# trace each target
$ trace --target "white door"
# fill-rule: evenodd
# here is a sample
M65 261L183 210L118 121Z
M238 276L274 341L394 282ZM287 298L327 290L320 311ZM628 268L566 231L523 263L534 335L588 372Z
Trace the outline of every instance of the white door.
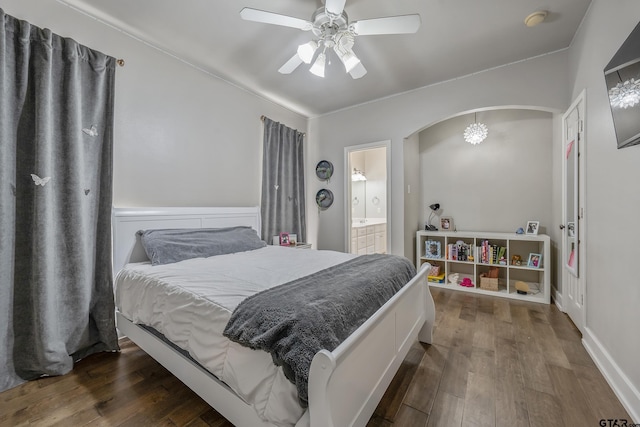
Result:
M563 116L563 147L562 151L563 179L562 192L563 208L562 222L560 226L562 230L562 304L565 310L578 329L582 332L585 324L585 288L586 284L585 271L584 231L585 227L584 215L584 158L585 122L584 118L585 104L585 95L584 90Z

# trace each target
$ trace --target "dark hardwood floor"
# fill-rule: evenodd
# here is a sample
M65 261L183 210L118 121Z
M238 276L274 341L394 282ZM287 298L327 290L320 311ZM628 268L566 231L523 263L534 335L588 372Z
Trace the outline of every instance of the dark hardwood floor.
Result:
M567 317L555 307L432 288L437 311L433 345L415 343L369 423L370 427L481 426L598 426L601 419L630 419L628 415L582 346L579 333ZM232 425L129 340L125 339L121 341L121 353L96 354L79 362L73 372L65 376L40 379L0 393L0 426L36 425L41 426L230 426Z

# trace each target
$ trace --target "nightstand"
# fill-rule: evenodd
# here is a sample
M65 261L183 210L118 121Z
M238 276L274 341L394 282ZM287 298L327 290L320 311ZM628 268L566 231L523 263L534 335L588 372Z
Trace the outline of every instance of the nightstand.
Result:
M312 245L311 243L298 242L296 245L292 245L288 246L291 248L300 249L311 249Z

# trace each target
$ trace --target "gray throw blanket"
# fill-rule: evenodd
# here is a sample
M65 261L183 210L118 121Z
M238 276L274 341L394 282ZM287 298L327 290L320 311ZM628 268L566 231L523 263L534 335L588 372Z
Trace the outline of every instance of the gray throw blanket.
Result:
M415 267L404 257L389 255L374 254L361 256L313 274L264 291L245 299L234 311L224 331L226 337L245 346L270 352L276 365L282 365L286 376L297 387L300 403L305 408L308 404L308 376L313 356L322 349L332 351L398 291L416 275Z

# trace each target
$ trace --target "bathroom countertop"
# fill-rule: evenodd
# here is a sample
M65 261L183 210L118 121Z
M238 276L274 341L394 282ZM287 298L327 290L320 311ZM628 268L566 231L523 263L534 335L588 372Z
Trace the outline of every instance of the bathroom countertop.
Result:
M386 218L368 218L366 219L356 219L352 221L352 228L358 228L367 226L372 225L386 224Z

